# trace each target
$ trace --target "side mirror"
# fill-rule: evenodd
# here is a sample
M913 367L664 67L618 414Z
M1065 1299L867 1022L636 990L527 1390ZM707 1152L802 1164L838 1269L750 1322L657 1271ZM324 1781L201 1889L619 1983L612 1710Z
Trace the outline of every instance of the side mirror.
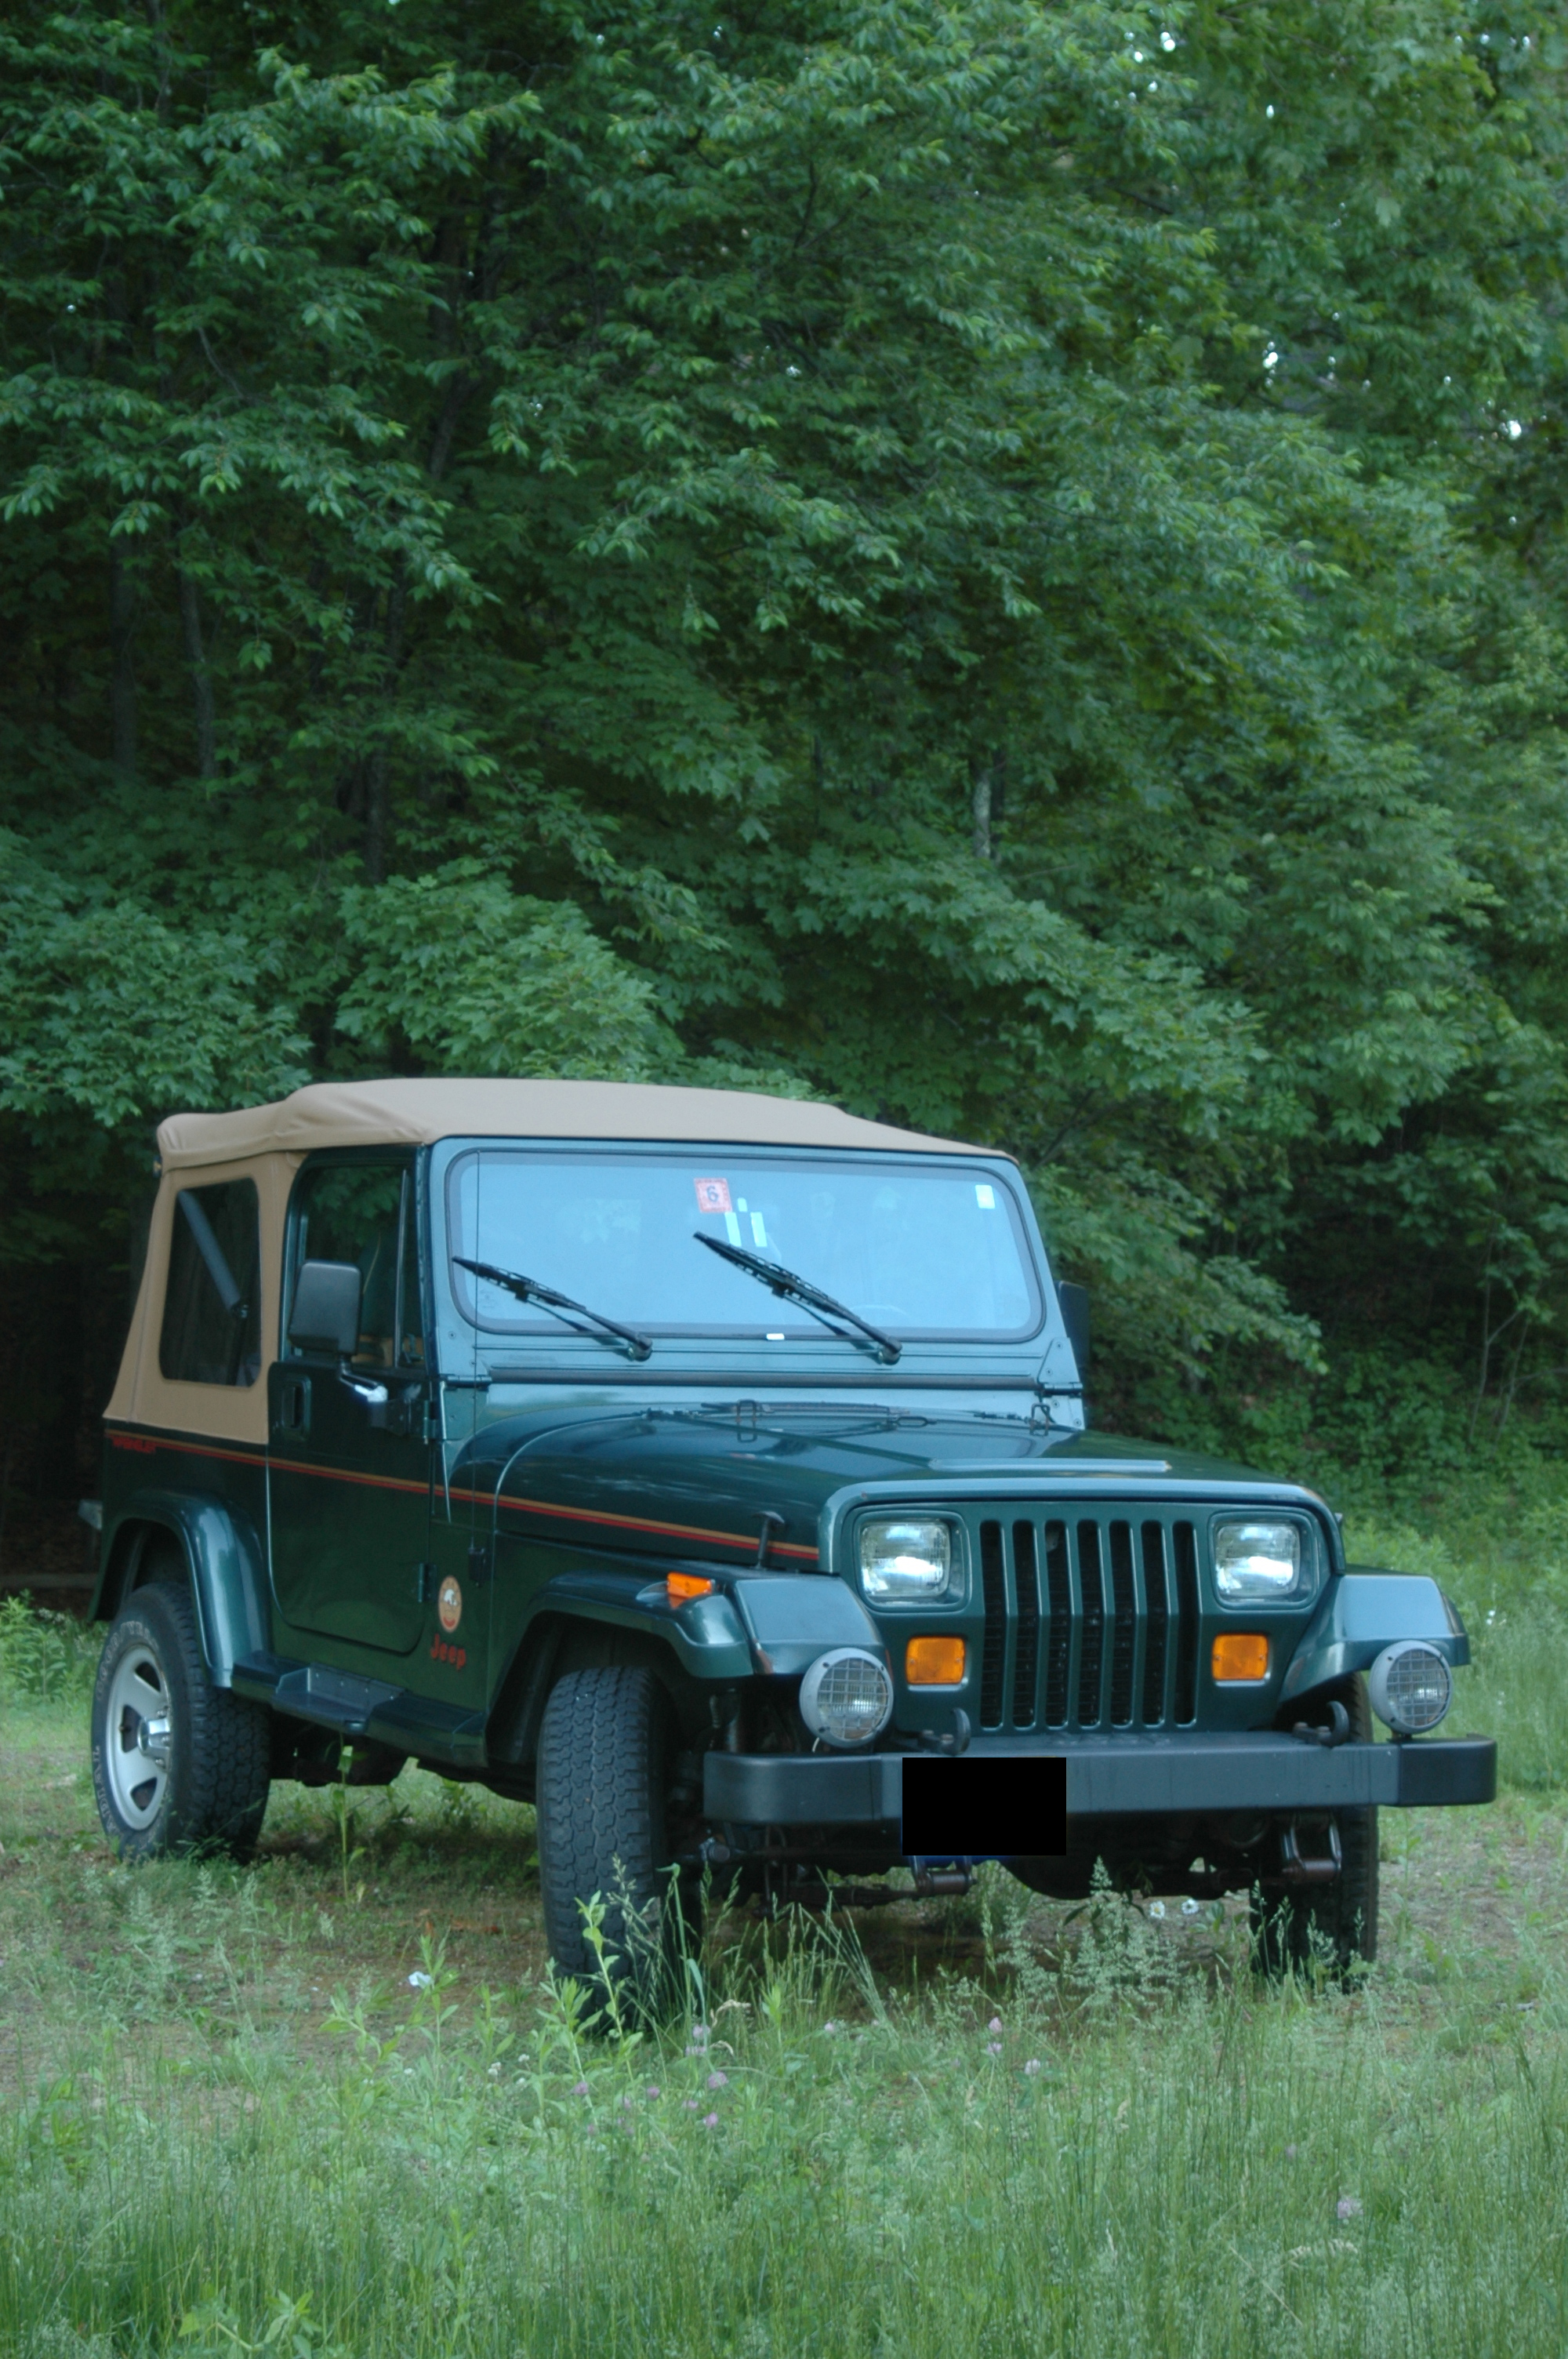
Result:
M1057 1287L1060 1311L1076 1362L1080 1384L1087 1390L1090 1350L1090 1298L1087 1288L1072 1282L1062 1282Z
M330 1353L341 1359L351 1358L359 1341L362 1282L360 1269L353 1264L307 1260L299 1270L287 1332L290 1343L300 1350Z

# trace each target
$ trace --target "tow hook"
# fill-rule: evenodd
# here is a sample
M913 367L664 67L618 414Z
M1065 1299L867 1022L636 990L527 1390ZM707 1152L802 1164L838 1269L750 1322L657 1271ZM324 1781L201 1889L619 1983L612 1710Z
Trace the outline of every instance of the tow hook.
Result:
M971 1735L971 1724L968 1715L961 1708L956 1708L953 1714L953 1728L942 1735L932 1730L923 1730L917 1733L916 1742L921 1750L939 1756L957 1757L968 1750Z
M1328 1707L1332 1723L1326 1728L1303 1722L1296 1722L1291 1733L1296 1739L1331 1748L1347 1743L1351 1734L1349 1716L1344 1704L1336 1699L1331 1701Z
M1304 1855L1301 1850L1299 1828L1293 1822L1286 1825L1281 1832L1279 1875L1285 1881L1293 1884L1314 1884L1330 1882L1341 1875L1342 1854L1337 1823L1331 1818L1326 1823L1327 1850L1325 1854L1314 1856Z

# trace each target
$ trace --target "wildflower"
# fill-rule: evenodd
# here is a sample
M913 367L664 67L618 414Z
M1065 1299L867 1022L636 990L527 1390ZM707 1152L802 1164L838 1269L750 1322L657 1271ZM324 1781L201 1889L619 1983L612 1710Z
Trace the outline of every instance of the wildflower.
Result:
M1165 1904L1162 1901L1157 1900L1150 1903L1147 1913L1151 1919L1163 1920L1166 1915Z
M621 2100L621 2107L623 2112L630 2112L633 2107L634 2100L630 2093L624 2093Z
M408 1986L416 1990L429 1989L432 1985L432 1977L427 1973L416 1971L409 1973L407 1977Z
M993 2036L1000 2033L1003 2028L1001 2019L998 2017L993 2016L987 2027L988 2032Z
M1200 1904L1197 1899L1188 1897L1183 1900L1181 1907L1183 1917L1194 1917L1199 1913Z
M659 2086L651 2084L647 2087L646 2095L651 2100L657 2100L662 2093Z
M1038 2076L1043 2069L1042 2060L1037 2058L1032 2058L1026 2061L1023 2067L1023 2071L1026 2076L1033 2077Z
M696 2112L699 2109L699 2101L693 2099L687 2099L683 2101L684 2109Z
M831 2037L837 2035L841 2027L837 2021L829 2019L824 2023L823 2028L826 2035Z
M719 2126L719 2117L717 2113L710 2113L703 2118L703 2127L712 2129Z
M1363 2206L1359 2200L1353 2196L1346 2195L1339 2198L1336 2207L1336 2217L1342 2222L1362 2215Z
M581 2080L573 2086L572 2094L579 2096L587 2096L589 2093L589 2085L586 2080Z
M590 2121L584 2125L584 2135L588 2136L597 2136L597 2124Z
M728 2076L721 2071L716 2071L708 2076L706 2086L712 2092L728 2085Z
M986 2052L991 2056L999 2056L1003 2052L1001 2043L998 2041L988 2042Z

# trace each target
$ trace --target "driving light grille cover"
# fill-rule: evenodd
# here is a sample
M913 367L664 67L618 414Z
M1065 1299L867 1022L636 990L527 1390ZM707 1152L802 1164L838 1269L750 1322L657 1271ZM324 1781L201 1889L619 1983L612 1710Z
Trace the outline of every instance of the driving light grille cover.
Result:
M826 1653L810 1665L802 1680L799 1705L802 1718L810 1733L830 1745L846 1747L870 1743L886 1725L892 1712L893 1698L892 1680L885 1667L877 1658L860 1648L838 1648Z
M1448 1711L1452 1696L1452 1677L1446 1659L1433 1647L1419 1641L1405 1641L1386 1648L1372 1666L1368 1678L1369 1699L1378 1716L1398 1734L1416 1734L1438 1725Z

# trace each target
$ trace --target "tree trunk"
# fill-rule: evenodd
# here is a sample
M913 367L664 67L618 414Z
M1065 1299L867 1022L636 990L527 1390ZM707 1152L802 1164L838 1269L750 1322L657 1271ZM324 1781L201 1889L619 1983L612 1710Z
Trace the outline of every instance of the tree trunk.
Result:
M205 781L216 776L215 709L211 682L205 657L198 587L193 578L182 569L178 573L181 621L194 705L198 777Z
M991 838L993 777L991 765L976 760L972 766L970 800L973 850L976 857L989 861L993 857Z
M118 542L110 542L110 614L112 670L111 691L112 756L114 766L126 779L135 779L136 766L136 705L133 647L136 605L135 582Z

